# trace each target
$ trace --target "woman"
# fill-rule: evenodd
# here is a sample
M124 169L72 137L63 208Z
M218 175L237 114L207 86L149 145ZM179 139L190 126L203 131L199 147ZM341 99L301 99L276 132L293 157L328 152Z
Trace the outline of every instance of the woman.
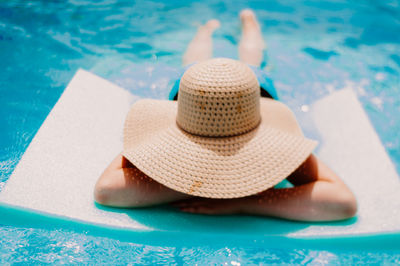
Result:
M357 208L356 200L353 194L340 178L311 152L315 145L311 141L304 138L294 116L286 106L275 100L262 98L260 109L257 104L258 98L253 97L255 75L242 64L227 60L208 60L212 55L212 32L220 26L218 20L211 20L199 29L183 57L183 64L188 65L199 62L187 70L182 78L180 92L184 94L178 98L178 108L173 102L167 103L153 101L137 103L132 109L125 124L124 153L117 156L106 169L97 182L95 189L95 200L100 204L117 207L143 207L167 203L171 203L186 212L208 214L231 214L238 213L271 216L293 220L308 221L328 221L346 219L355 215ZM240 15L242 24L242 36L239 48L239 57L241 62L256 67L261 65L265 45L254 12L245 9ZM245 82L232 88L223 84L221 91L214 92L210 87L198 89L204 80L214 82L211 88L217 84L216 77L229 76L232 71L236 71L227 82ZM171 117L176 120L175 137L165 144L154 138L150 140L153 131L168 131L175 122ZM255 122L244 130L233 127L222 127L230 116L235 117L245 124L250 120ZM246 156L253 176L246 179L246 173L232 168ZM270 148L276 153L278 163L271 159L276 154L269 154L261 139L266 137L274 139L273 143L281 143ZM213 106L215 113L207 113L207 120L224 119L217 126L210 122L204 131L202 127L208 107ZM276 99L276 93L270 88L261 85L261 94ZM287 180L294 186L289 188L277 188L273 186L283 179ZM225 146L219 145L227 139L234 144L229 151L224 150ZM236 96L229 98L215 101L215 93ZM176 138L189 145L178 152L181 143L170 144ZM254 101L254 108L241 105L243 97L246 104ZM213 134L220 130L233 131L226 134ZM158 119L157 115L164 116L164 112L172 114L162 119ZM147 123L148 116L153 118L153 123ZM159 126L169 120L171 125ZM146 128L156 124L156 130ZM279 136L287 138L284 142L280 141ZM231 177L226 174L232 172L232 180L226 180ZM253 160L252 155L257 156L261 159ZM194 167L186 170L186 164ZM222 76L218 76L220 71L225 71ZM296 152L287 152L293 147ZM169 160L168 156L175 156L173 160ZM220 181L214 181L210 174ZM225 104L236 108L226 108ZM261 109L261 119L257 118ZM196 77L203 73L202 79ZM190 123L198 118L194 125ZM145 143L136 143L139 139ZM225 65L231 66L227 71ZM177 169L175 173L170 169ZM234 181L235 173L238 177Z

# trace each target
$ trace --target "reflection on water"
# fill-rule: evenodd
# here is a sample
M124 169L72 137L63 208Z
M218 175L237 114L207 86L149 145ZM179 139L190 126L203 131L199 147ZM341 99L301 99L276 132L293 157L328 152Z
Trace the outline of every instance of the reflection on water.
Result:
M254 265L267 264L292 265L297 264L324 265L351 265L357 262L367 262L373 264L393 265L400 263L400 255L395 250L381 251L371 251L331 250L327 251L297 248L293 249L272 248L267 250L263 248L251 247L209 247L205 246L197 247L166 247L143 245L100 237L96 237L59 230L55 231L50 231L34 229L3 227L0 233L3 245L0 245L1 261L5 262L24 263L32 264L45 262L55 264L83 264L95 261L100 264L114 265L127 264L153 265L157 264L168 265L174 264L181 265L185 264L190 265Z
M168 93L171 77L178 74L182 52L200 24L211 18L219 18L223 25L215 34L215 56L237 57L237 46L240 36L238 13L242 8L249 7L254 9L260 21L268 46L268 62L266 68L274 80L283 100L297 111L304 111L311 102L340 88L352 87L360 98L385 147L400 172L400 115L400 74L400 2L395 0L389 1L286 1L282 0L238 2L210 0L206 2L190 1L144 1L106 0L96 1L0 1L0 104L0 190L48 113L77 69L86 68L142 96L164 99ZM2 227L0 231L2 244L0 250L5 260L25 261L32 256L38 261L84 262L91 258L116 263L123 261L192 263L194 258L206 264L214 262L240 263L244 264L265 262L280 263L350 263L370 255L339 252L319 252L311 250L265 250L233 248L219 249L181 249L144 246L58 231ZM399 262L399 258L390 253L381 253L375 258L372 253L370 260L384 259L391 263Z

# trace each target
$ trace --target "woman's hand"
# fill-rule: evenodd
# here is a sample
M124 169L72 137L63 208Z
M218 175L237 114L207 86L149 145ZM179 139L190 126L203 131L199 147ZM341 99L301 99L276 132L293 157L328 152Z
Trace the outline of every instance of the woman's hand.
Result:
M192 213L204 214L213 215L220 215L235 214L242 213L244 204L245 198L231 199L211 199L195 197L190 199L172 203L172 206L178 207L182 211Z

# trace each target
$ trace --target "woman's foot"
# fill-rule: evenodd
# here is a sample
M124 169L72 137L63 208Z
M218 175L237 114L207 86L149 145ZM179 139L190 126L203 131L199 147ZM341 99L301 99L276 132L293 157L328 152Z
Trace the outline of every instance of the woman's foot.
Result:
M242 25L242 30L244 34L248 31L260 31L260 27L253 11L249 9L245 9L240 12L240 17Z
M265 48L265 43L263 39L261 31L260 26L255 15L253 11L249 9L244 9L246 10L241 11L240 16L242 27L242 35L241 40L239 46L239 57L242 62L256 66L260 66L263 59L263 51Z
M183 57L183 65L187 65L192 63L206 60L212 57L212 35L215 30L220 27L220 23L217 19L212 19L205 23L204 25L200 26L195 36L188 46L188 47Z
M210 19L212 20L207 21L207 23L202 26L203 28L208 30L211 34L217 29L220 27L220 23L219 20L215 19Z

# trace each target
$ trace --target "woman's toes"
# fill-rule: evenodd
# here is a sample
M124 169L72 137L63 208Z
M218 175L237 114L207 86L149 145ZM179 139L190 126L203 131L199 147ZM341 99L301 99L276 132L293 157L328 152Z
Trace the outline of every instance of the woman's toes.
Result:
M259 25L255 15L253 11L249 9L246 9L242 11L241 10L240 17L242 25L244 31L250 30L254 30L253 29L258 31L259 29Z
M219 20L215 19L212 19L208 21L205 25L206 27L212 31L213 31L218 28L220 27L220 23Z
M249 9L245 9L240 12L240 18L244 21L252 20L255 21L255 15L253 11Z

